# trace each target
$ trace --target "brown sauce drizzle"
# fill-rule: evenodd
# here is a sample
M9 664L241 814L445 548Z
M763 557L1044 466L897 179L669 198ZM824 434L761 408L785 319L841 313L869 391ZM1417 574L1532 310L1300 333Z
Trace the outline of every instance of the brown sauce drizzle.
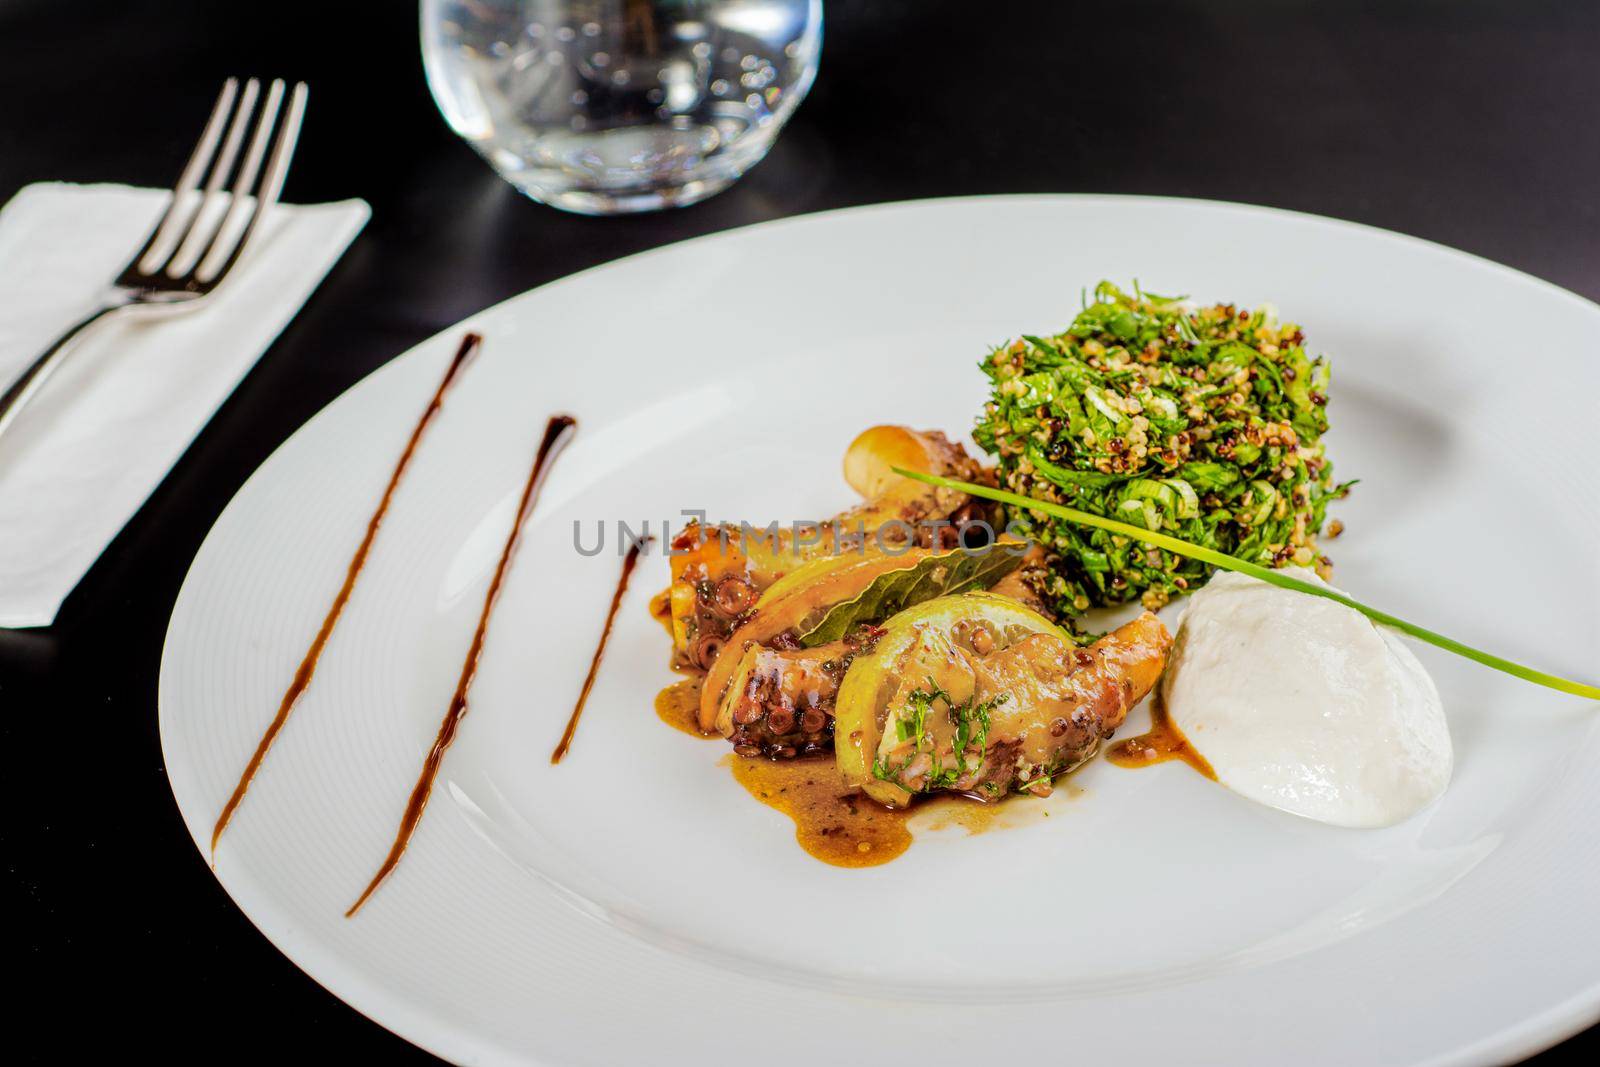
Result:
M721 740L721 735L714 731L709 733L701 730L698 723L702 678L697 675L677 682L661 690L655 699L654 705L657 716L660 720L678 731L706 740Z
M321 655L351 595L394 495L426 429L442 407L445 396L466 363L482 344L481 335L470 333L465 336L428 404L416 423L375 509L369 518L364 536L349 562L344 580L281 699L274 717L268 725L214 826L210 848L214 860L217 844L247 792L252 780L303 693L309 688Z
M597 676L600 665L609 640L617 613L643 548L653 538L646 537L634 541L629 547L623 563L618 583L615 589L598 643L587 674L562 736L550 758L551 765L558 764L570 748L585 706Z
M453 741L468 710L468 694L482 651L495 602L519 539L522 527L537 500L539 492L554 461L569 442L576 427L576 419L566 415L557 415L550 418L523 491L517 511L486 594L479 618L454 693L406 806L391 848L377 872L346 914L347 919L355 914L398 864L424 812L444 756Z
M1118 742L1107 751L1107 759L1118 766L1135 769L1173 760L1181 761L1208 779L1215 781L1217 776L1208 761L1192 745L1170 717L1163 697L1158 687L1152 699L1151 708L1152 721L1150 730L1144 734Z
M838 779L833 756L776 761L740 757L730 753L724 759L736 780L756 799L793 819L797 842L810 855L833 866L856 868L877 866L895 859L909 847L913 838L907 825L910 809L888 809L859 794L851 793Z

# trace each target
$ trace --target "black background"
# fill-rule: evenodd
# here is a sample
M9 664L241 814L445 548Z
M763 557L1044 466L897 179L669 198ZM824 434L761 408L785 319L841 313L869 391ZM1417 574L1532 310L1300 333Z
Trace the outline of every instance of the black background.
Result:
M250 472L309 416L379 364L473 311L581 268L682 238L790 214L900 198L1029 191L1148 193L1239 200L1339 216L1434 239L1525 270L1600 299L1600 6L1592 2L1149 2L829 0L821 77L769 158L729 193L680 212L605 221L568 216L521 199L445 128L423 84L413 4L300 0L272 3L0 0L0 201L40 179L169 186L226 75L284 75L311 83L310 113L285 198L301 202L363 197L374 207L371 225L67 602L54 628L0 632L0 720L4 749L6 919L21 941L7 968L27 985L13 1026L33 1028L36 1010L72 1008L75 1025L51 1032L62 1059L146 1049L182 1062L217 1056L428 1058L342 1005L283 958L223 895L185 833L169 791L156 732L156 682L163 632L184 572L210 524ZM1600 1052L1600 1030L1590 1030L1537 1062Z

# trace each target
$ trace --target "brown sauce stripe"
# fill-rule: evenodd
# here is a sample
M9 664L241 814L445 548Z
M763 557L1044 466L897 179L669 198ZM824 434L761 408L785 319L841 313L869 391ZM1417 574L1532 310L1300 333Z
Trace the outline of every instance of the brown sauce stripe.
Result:
M524 522L532 510L553 462L569 442L576 427L576 420L566 414L550 417L527 481L514 519L486 594L479 618L454 693L406 806L390 850L376 873L358 898L345 914L348 919L357 912L399 863L424 812L444 756L468 710L467 697L482 651L496 599L517 545Z
M633 541L626 554L600 637L578 697L561 738L550 757L551 765L559 764L570 748L587 701L597 676L612 630L615 619L642 550L654 538L647 536Z
M442 407L445 396L464 366L481 345L482 336L470 332L463 339L430 401L415 425L376 508L369 518L364 536L348 565L345 578L281 699L275 715L265 730L214 826L210 845L213 861L218 843L247 792L253 778L300 698L312 682L319 659L353 591L387 510L426 429Z

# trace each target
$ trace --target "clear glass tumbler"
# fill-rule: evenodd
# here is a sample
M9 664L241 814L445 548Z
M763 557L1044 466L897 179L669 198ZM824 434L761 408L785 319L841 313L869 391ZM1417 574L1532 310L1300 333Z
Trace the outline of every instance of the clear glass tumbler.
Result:
M425 69L433 96L451 127L478 150L508 181L533 199L567 210L591 214L625 213L693 203L725 188L765 155L815 77L821 40L822 0L421 0L421 31Z

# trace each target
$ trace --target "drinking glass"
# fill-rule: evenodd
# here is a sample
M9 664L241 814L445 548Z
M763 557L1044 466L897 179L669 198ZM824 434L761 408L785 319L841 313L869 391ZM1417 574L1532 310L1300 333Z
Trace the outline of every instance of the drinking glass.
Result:
M421 0L421 36L428 83L445 120L511 183L534 200L584 214L616 214L690 204L724 189L765 155L815 78L821 39L822 0Z

